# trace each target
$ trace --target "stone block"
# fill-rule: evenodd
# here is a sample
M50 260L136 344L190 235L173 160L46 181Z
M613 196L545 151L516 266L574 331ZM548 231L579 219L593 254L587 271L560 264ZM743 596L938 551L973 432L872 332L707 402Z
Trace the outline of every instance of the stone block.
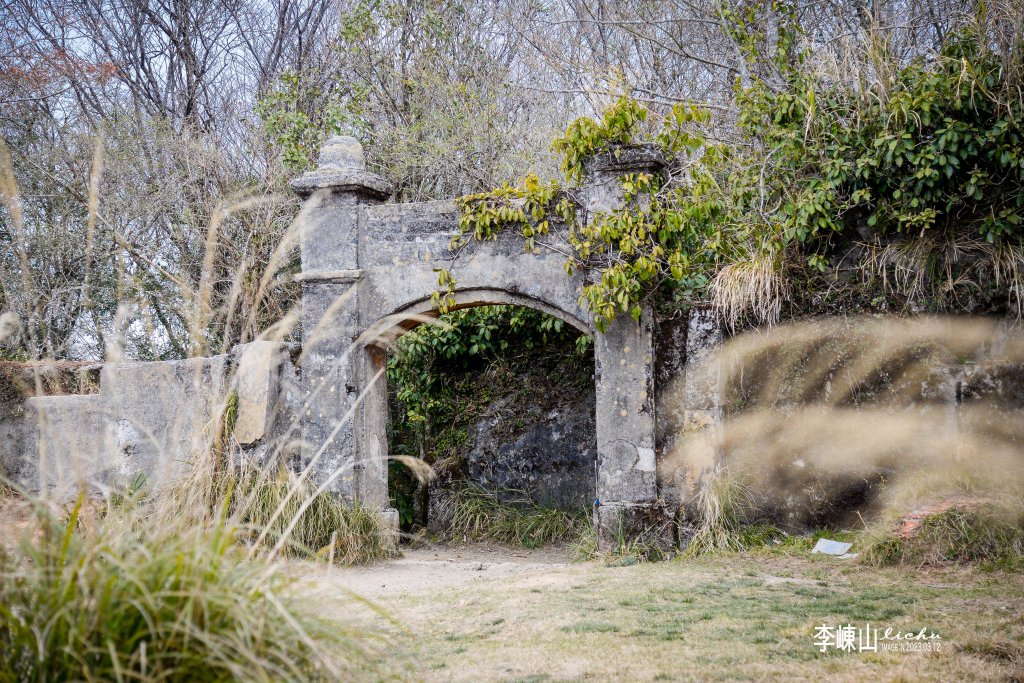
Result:
M233 387L237 400L237 414L232 435L240 445L249 446L265 438L271 431L279 399L281 366L287 359L289 345L267 341L258 341L236 347L233 352L237 359L233 382Z
M18 480L29 490L37 491L61 501L72 500L82 491L92 494L109 491L112 485L118 483L121 475L112 447L113 435L110 423L106 420L102 407L101 397L97 395L36 396L27 400L23 425L27 433L23 443L27 453L18 472Z
M144 473L149 485L158 488L183 476L196 456L206 455L217 438L228 395L227 375L230 357L223 356L160 362L110 363L102 367L101 382L102 412L113 425L115 450L119 471L130 480L137 473Z

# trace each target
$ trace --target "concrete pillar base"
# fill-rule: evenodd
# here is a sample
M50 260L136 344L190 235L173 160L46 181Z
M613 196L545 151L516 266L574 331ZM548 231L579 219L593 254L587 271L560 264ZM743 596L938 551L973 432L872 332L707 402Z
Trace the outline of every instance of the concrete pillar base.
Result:
M611 552L628 547L630 544L637 543L649 546L666 555L672 553L677 546L676 524L674 511L660 504L642 503L626 503L606 502L596 509L597 542L599 551Z

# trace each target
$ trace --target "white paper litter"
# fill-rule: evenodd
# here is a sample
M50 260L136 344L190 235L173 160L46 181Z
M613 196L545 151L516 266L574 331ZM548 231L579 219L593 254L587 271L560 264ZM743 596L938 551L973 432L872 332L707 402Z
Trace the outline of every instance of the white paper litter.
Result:
M836 541L824 538L820 538L812 550L812 553L822 553L830 555L841 556L847 554L853 543Z

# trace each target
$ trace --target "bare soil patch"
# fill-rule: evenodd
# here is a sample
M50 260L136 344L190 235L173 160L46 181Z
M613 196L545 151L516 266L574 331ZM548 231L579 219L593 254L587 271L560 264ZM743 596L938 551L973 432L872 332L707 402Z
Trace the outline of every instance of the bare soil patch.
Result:
M566 548L545 548L533 550L513 549L487 544L471 544L463 546L437 546L425 549L405 550L400 557L388 562L362 567L323 569L315 573L316 580L331 585L343 586L347 590L371 599L388 598L404 595L442 594L449 589L465 590L481 582L502 581L535 580L539 577L556 576L571 566Z

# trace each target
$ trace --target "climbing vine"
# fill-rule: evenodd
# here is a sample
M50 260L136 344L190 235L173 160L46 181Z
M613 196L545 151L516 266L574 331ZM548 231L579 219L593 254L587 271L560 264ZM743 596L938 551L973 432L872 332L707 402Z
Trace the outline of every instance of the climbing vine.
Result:
M891 66L890 76L866 83L824 77L806 66L811 55L800 48L797 14L779 5L780 27L772 38L747 32L749 16L732 14L732 30L751 62L767 51L774 57L772 74L753 74L737 92L739 138L728 144L712 139L709 112L683 104L656 113L623 96L598 119L578 118L552 146L562 157L563 180L544 183L531 174L519 184L461 198L457 248L474 239L494 239L502 230L518 230L527 250L534 250L556 221L567 226L571 251L566 260L566 272L587 271L582 297L601 330L619 313L639 316L643 299L666 290L676 302L712 301L734 322L747 315L770 323L778 318L786 299L818 289L823 299L845 289L878 290L931 308L998 306L998 298L1020 310L1024 292L1024 103L1020 94L1021 54L997 54L978 27L966 27L929 58ZM614 210L583 215L576 199L589 159L602 154L619 155L639 142L658 147L666 164L655 172L621 174L622 206ZM439 271L438 304L450 304L456 283L449 271Z
M691 106L674 106L655 135L643 135L640 130L650 113L633 99L622 97L597 121L587 118L578 119L552 145L563 157L564 184L554 180L544 183L530 174L519 185L506 185L493 191L459 198L459 235L453 241L453 249L463 246L471 239L494 239L502 230L517 230L523 237L526 250L535 251L538 239L547 234L554 220L570 227L569 244L573 251L566 261L567 274L582 268L600 268L601 279L585 286L583 296L594 313L596 327L602 330L620 312L629 312L636 318L640 314L639 301L652 284L669 277L682 282L689 260L682 248L685 228L667 208L665 189L670 176L664 173L633 173L621 177L625 198L623 208L595 214L580 222L574 193L585 174L585 161L599 153L620 154L637 141L656 143L667 156L691 155L702 148L709 158L717 153L691 126L709 121L708 112ZM439 270L439 289L434 300L444 309L452 304L456 281L448 270Z
M480 240L495 239L500 231L515 229L522 235L526 249L531 251L536 248L536 240L548 233L552 219L570 223L575 219L575 206L562 192L558 182L553 180L543 185L535 174L528 174L518 186L506 184L493 191L461 197L457 201L460 210L459 233L452 241L451 248L456 249L466 245L470 239ZM447 312L454 304L454 293L456 281L449 270L439 269L438 285L440 289L433 294L433 300L442 312Z

